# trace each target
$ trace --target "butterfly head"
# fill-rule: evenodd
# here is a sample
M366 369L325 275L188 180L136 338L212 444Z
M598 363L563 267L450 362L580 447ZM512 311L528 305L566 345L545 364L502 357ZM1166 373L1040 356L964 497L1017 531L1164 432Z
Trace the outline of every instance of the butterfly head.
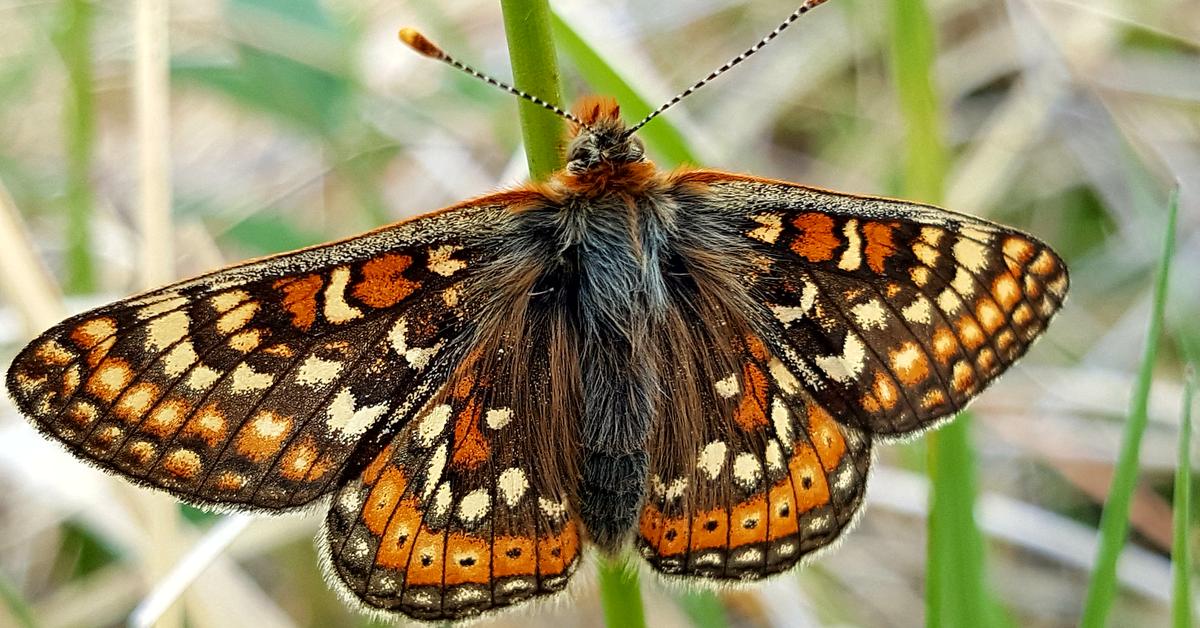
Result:
M590 97L582 100L575 108L575 115L583 124L572 124L572 137L567 150L568 171L573 174L580 174L598 169L616 170L632 164L642 163L646 160L644 146L640 139L629 134L625 123L621 120L617 103L612 98Z

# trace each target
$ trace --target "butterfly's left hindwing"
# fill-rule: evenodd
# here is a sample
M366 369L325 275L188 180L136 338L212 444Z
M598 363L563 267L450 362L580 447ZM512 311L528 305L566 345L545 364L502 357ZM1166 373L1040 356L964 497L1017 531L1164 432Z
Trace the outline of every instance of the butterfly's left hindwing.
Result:
M43 334L19 354L8 373L7 386L19 409L40 429L88 461L196 503L279 510L302 505L334 489L351 454L383 427L403 420L445 379L454 343L469 329L461 314L470 270L490 255L479 246L480 236L505 219L513 194L491 197L352 239L229 268L72 317Z

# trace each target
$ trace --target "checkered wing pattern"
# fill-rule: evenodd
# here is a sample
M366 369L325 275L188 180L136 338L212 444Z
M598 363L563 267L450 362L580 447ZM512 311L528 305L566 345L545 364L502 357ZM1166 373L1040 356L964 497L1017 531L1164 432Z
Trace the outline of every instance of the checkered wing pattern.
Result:
M371 608L428 620L456 620L562 590L580 562L584 534L574 505L578 465L576 443L579 406L578 368L572 336L567 330L562 307L554 314L525 316L518 333L484 338L460 365L448 383L359 475L337 491L323 532L325 562L348 596Z
M390 425L402 424L448 377L456 341L469 330L463 318L466 269L490 255L470 235L506 219L512 194L485 198L426 218L389 227L352 239L229 268L75 316L47 331L16 358L8 374L7 387L20 410L42 431L82 458L144 484L161 488L187 501L278 511L301 505L334 490L352 453Z
M911 202L845 195L791 184L705 171L694 175L694 181L707 187L713 205L744 221L744 234L763 258L759 273L751 279L757 298L769 312L762 334L771 351L796 376L804 389L842 424L880 436L899 436L928 427L961 409L1028 349L1063 303L1069 285L1066 266L1052 250L1029 235L973 217Z

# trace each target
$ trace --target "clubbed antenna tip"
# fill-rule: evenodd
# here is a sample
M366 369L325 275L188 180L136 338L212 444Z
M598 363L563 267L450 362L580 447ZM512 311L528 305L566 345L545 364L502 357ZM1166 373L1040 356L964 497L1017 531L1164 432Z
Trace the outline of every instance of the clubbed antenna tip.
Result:
M444 59L446 56L443 50L414 28L406 27L400 30L398 34L401 41L417 52L425 56L437 59Z

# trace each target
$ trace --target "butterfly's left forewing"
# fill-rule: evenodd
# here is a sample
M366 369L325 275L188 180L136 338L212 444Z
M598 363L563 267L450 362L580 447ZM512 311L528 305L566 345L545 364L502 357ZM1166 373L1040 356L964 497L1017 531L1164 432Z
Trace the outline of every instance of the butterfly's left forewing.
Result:
M387 425L404 421L448 376L455 342L469 329L461 313L467 293L466 277L491 254L478 242L506 219L514 199L512 194L484 198L435 215L389 227L356 238L229 268L72 317L43 334L18 355L8 373L8 388L18 407L44 432L90 462L196 503L276 510L302 505L334 489L352 453Z

